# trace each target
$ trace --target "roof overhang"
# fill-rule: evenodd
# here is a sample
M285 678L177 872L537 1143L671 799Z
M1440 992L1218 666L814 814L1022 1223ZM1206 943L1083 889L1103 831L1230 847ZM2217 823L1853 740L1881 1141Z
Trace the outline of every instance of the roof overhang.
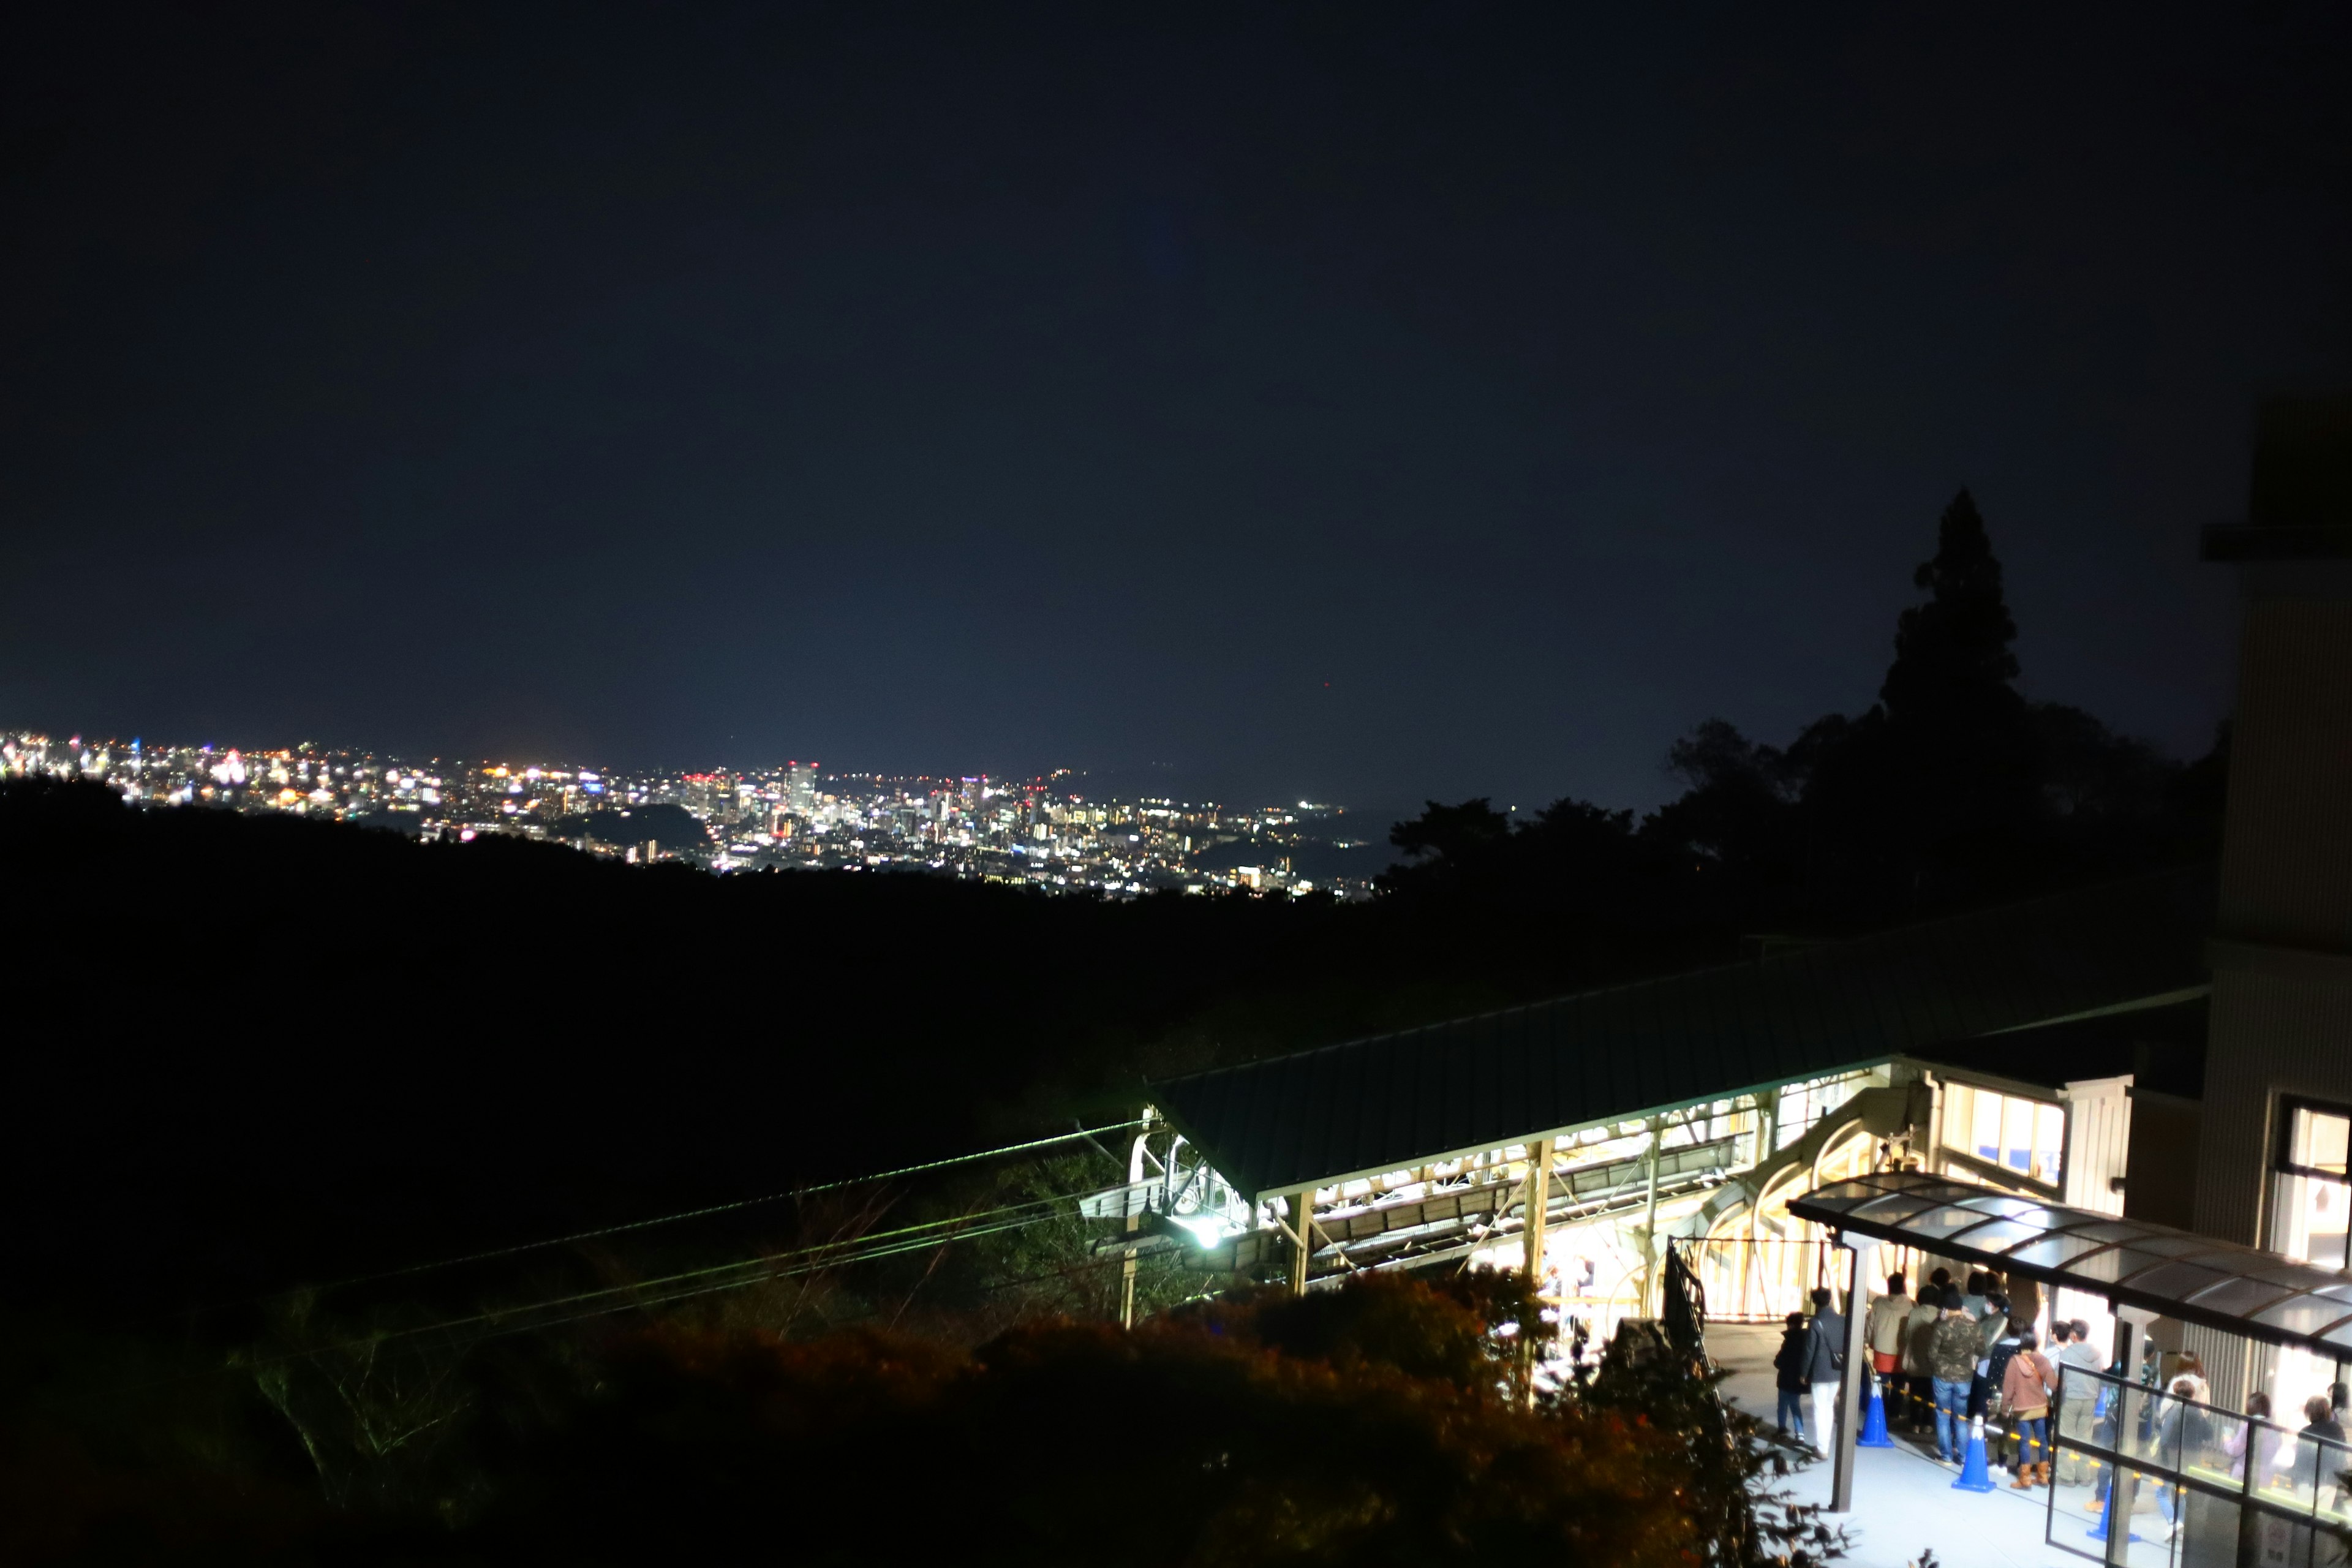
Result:
M2352 1274L2164 1226L2092 1211L1916 1172L1885 1172L1825 1185L1790 1204L1790 1214L1849 1236L1864 1237L2103 1297L2108 1301L2278 1346L2304 1348L2333 1359L2352 1359Z
M1543 1141L1570 1139L1595 1130L1646 1121L1744 1097L1766 1094L1798 1084L1839 1079L1889 1066L1899 1058L1880 1056L1766 1081L1712 1091L1694 1099L1618 1111L1602 1117L1551 1128L1538 1128L1518 1134L1411 1156L1404 1160L1336 1173L1267 1188L1251 1194L1259 1204L1303 1190L1317 1190ZM1213 1144L1195 1136L1178 1109L1155 1101L1154 1110L1204 1154L1213 1168L1231 1179Z

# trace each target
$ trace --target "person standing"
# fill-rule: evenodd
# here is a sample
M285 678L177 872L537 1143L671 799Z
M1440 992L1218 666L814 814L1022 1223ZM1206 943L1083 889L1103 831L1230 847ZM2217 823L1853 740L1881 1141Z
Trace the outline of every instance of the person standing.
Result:
M2346 1432L2327 1394L2315 1394L2305 1402L2305 1425L2298 1435L2294 1464L2295 1485L2318 1490L2335 1487L2346 1465L2345 1451L2339 1446L2346 1441Z
M2067 1443L2058 1457L2057 1484L2080 1485L2089 1479L2090 1463L2079 1451L2079 1445L2091 1439L2095 1410L2101 1385L2095 1374L2104 1370L2104 1357L2089 1342L2089 1325L2083 1321L2060 1321L2053 1324L2053 1362L2060 1377L2055 1405L2057 1436Z
M2000 1397L2019 1447L2013 1489L2027 1489L2035 1484L2049 1485L2053 1477L2048 1417L2051 1396L2059 1377L2055 1368L2039 1352L2035 1334L2020 1323L2013 1350L2007 1355L2001 1376Z
M1901 1392L1905 1328L1913 1303L1908 1300L1906 1275L1897 1271L1887 1277L1887 1294L1873 1299L1865 1318L1864 1337L1870 1352L1874 1376L1880 1389L1886 1419L1900 1425L1904 1415Z
M1807 1357L1806 1376L1813 1396L1814 1448L1825 1458L1836 1435L1835 1410L1845 1371L1846 1318L1833 1310L1833 1295L1827 1288L1816 1288L1811 1292L1813 1310Z
M1992 1397L1999 1389L1991 1362L1994 1347L2008 1329L2007 1297L1995 1291L1981 1299L1981 1307L1964 1302L1979 1327L1982 1350L1971 1384L1968 1413L1971 1417L1989 1415Z
M1919 1290L1916 1301L1906 1321L1903 1334L1903 1367L1910 1396L1896 1413L1905 1426L1915 1430L1933 1426L1933 1377L1928 1360L1928 1347L1935 1327L1942 1315L1942 1289L1932 1281Z
M1792 1311L1785 1316L1783 1339L1774 1359L1777 1394L1776 1426L1780 1436L1802 1443L1805 1437L1801 1400L1806 1391L1805 1366L1810 1349L1810 1336L1804 1314Z
M1948 1288L1942 1298L1944 1310L1928 1336L1927 1354L1932 1383L1938 1458L1948 1463L1962 1457L1969 1435L1968 1400L1983 1349L1980 1328L1967 1311L1960 1291Z

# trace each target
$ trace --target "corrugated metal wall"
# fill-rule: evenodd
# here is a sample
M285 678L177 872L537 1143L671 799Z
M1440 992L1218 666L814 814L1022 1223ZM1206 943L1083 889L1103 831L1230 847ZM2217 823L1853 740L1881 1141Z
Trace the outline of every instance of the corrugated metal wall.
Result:
M2352 952L2352 603L2299 598L2259 598L2248 604L2241 649L2240 689L2231 742L2220 920L2224 936L2320 951ZM2325 580L2316 570L2309 579L2316 588Z
M2294 953L2352 954L2352 607L2341 574L2316 569L2292 579L2274 578L2246 606L2229 793L2196 1210L2198 1230L2241 1242L2260 1243L2272 1124L2278 1095L2294 1093L2352 1103L2352 967L2294 958Z
M2280 1097L2296 1095L2352 1104L2352 961L2316 955L2352 954L2352 596L2340 566L2284 563L2250 574L2232 745L2204 1097L2197 1153L2196 1230L2245 1244L2263 1244L2272 1144ZM2187 1343L2203 1355L2217 1402L2236 1406L2253 1371L2245 1342L2191 1330Z
M2204 1234L2259 1246L2275 1105L2280 1095L2297 1095L2352 1105L2352 985L2225 967L2215 973L2209 1054L2200 1146L2196 1229Z
M2115 1178L2126 1176L2129 1161L2131 1105L2123 1079L2103 1079L2065 1086L2069 1110L2063 1201L2072 1205L2120 1215L2124 1209L2124 1194L2114 1187Z

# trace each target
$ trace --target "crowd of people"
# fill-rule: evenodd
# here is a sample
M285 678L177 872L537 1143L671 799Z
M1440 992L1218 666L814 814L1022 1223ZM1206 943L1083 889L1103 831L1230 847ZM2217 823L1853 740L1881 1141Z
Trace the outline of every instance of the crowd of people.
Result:
M2082 1319L2052 1321L2046 1350L2036 1325L2042 1314L2038 1285L2020 1279L2013 1297L1999 1276L1977 1271L1957 1284L1948 1270L1937 1268L1914 1294L1902 1272L1888 1276L1886 1294L1870 1300L1862 1333L1891 1427L1910 1432L1948 1464L1963 1460L1974 1420L1987 1417L1996 1436L1988 1451L2006 1460L2013 1488L2090 1485L2095 1493L2085 1506L2095 1515L2106 1506L2110 1478L2084 1446L2161 1457L2165 1468L2243 1476L2250 1462L2252 1487L2343 1496L2345 1385L2305 1402L2301 1432L2290 1434L2273 1423L2271 1400L2260 1391L2247 1396L2244 1421L2214 1411L2203 1366L2193 1353L2167 1358L2151 1343L2135 1383L2148 1397L2120 1400L2106 1353ZM1826 1451L1846 1332L1828 1290L1814 1290L1814 1315L1790 1314L1775 1365L1780 1392L1779 1426L1795 1442L1808 1440L1801 1403L1809 1394L1814 1408L1811 1447ZM2170 1484L2158 1489L2163 1535L2170 1537L2199 1500Z
M1957 1286L1948 1271L1938 1268L1913 1296L1903 1273L1889 1276L1887 1293L1871 1300L1864 1330L1874 1372L1885 1394L1891 1425L1932 1436L1939 1458L1955 1463L1962 1457L1974 1418L2000 1416L2013 1447L2013 1485L2021 1489L2053 1483L2053 1431L2088 1436L2090 1380L2061 1378L2067 1363L2102 1371L2105 1360L2089 1342L2088 1324L2062 1320L2052 1324L2047 1353L2034 1324L2041 1315L2037 1286L2023 1280L2014 1300L1996 1276L1977 1272Z

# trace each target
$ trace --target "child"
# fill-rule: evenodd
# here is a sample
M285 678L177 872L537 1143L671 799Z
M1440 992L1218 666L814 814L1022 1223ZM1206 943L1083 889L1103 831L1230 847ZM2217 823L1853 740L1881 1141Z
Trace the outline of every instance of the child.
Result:
M1802 1397L1807 1391L1806 1374L1810 1339L1807 1319L1803 1313L1792 1312L1786 1314L1784 1338L1774 1360L1778 1394L1776 1426L1780 1436L1802 1444L1805 1436L1802 1416Z

